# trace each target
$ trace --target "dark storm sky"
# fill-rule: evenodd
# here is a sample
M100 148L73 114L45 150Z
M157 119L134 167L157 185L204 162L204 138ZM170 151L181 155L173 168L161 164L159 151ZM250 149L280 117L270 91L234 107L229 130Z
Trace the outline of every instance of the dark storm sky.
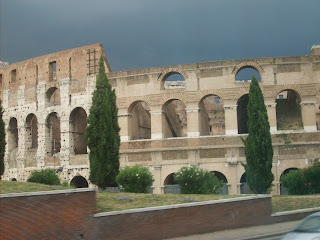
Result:
M0 0L1 4L0 17L1 31L0 42L0 60L12 63L53 52L95 43L103 43L107 57L113 71L160 66L231 59L263 57L290 56L309 55L312 45L320 45L320 0L144 0Z

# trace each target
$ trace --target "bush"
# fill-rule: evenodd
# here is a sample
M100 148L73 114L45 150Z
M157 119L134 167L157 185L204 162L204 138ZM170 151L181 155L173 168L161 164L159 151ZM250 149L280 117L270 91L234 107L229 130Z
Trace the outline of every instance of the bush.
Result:
M223 186L223 182L218 179L214 174L206 170L199 168L195 166L191 166L189 167L182 167L178 172L174 174L174 179L179 185L181 190L181 194L219 194L221 191Z
M44 169L42 170L38 170L34 171L31 173L31 177L28 180L28 182L32 182L44 184L51 185L59 185L60 183L59 177L56 174L54 169Z
M292 170L288 173L286 175L282 176L280 180L282 186L283 185L285 187L290 195L303 195L308 194L308 190L303 183L302 177L303 179L302 170L300 169L296 169L298 170Z
M120 170L120 172L116 178L116 181L118 185L120 190L122 191L134 193L147 193L149 188L152 184L154 180L152 175L148 168L142 166L136 165L132 167L125 167L124 169Z
M320 179L320 163L315 163L314 165L308 168L302 169L292 170L287 174L281 177L280 181L282 185L286 188L287 188L289 194L292 195L320 194L320 184L319 186Z

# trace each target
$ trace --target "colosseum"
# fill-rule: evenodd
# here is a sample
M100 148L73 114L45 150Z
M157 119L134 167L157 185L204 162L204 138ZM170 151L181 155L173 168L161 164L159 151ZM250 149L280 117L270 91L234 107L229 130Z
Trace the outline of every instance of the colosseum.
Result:
M87 116L90 108L98 67L98 61L101 55L105 60L106 72L113 87L116 91L121 140L120 161L122 167L139 164L149 167L155 179L152 190L155 194L175 192L173 174L183 166L195 165L213 172L225 182L224 193L233 194L246 193L245 170L240 162L245 162L244 147L240 137L247 137L247 114L246 110L250 80L241 77L241 72L249 70L255 72L263 92L269 120L274 150L273 165L272 171L275 176L273 194L281 194L282 190L279 182L280 176L293 169L307 167L319 160L320 152L320 92L320 46L313 46L309 56L275 57L208 62L114 72L112 72L101 44L95 44L50 54L7 65L3 64L0 68L0 90L6 128L5 172L1 179L9 180L26 181L33 170L45 168L56 168L61 179L77 187L93 186L89 181L88 152L84 137Z

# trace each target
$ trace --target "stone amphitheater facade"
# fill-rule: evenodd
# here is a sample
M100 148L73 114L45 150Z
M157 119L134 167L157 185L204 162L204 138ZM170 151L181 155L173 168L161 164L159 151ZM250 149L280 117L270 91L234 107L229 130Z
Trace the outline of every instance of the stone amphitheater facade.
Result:
M1 179L9 180L26 181L34 169L55 168L60 170L59 175L62 181L67 181L76 186L92 185L89 180L88 150L83 135L95 85L99 57L104 56L107 75L116 91L121 140L120 155L121 166L143 165L149 167L155 178L153 189L153 193L165 193L173 183L172 174L183 166L194 165L210 170L226 182L226 187L229 194L239 194L244 191L241 187L245 180L245 171L240 162L245 162L244 148L241 138L247 136L246 119L246 107L250 82L237 79L237 74L241 71L248 69L257 71L264 96L271 130L274 150L273 166L272 170L275 177L273 193L280 194L279 176L294 168L304 168L319 160L320 152L320 114L319 110L320 98L320 46L313 46L309 56L259 58L210 62L112 72L101 44L95 44L45 55L9 65L3 65L0 69L0 87L6 132L5 172ZM173 76L180 76L180 81L169 81Z

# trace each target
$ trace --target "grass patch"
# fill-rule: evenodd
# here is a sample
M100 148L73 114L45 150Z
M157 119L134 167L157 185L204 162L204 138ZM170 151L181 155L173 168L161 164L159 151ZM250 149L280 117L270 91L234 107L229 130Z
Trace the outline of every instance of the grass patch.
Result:
M1 194L10 193L32 192L42 191L61 190L67 189L71 189L73 187L66 187L59 185L48 185L36 183L26 182L6 181L2 181L1 179L0 184L0 192Z
M163 194L159 195L153 194L146 194L124 193L97 192L97 212L104 212L125 210L130 209L150 207L177 204L184 203L197 202L222 199L239 197L240 196L220 195L198 195L188 194Z
M281 196L273 196L272 199L272 211L273 213L278 212L295 210L299 209L303 209L316 207L320 207L320 195L305 195L301 196L291 195L285 196L287 195L283 195Z
M160 195L152 194L117 193L106 192L97 192L97 212L106 212L149 207L168 205L183 203L197 202L230 198L241 197L240 195L210 195L178 194L164 194ZM303 196L272 196L272 209L273 213L307 208L320 207L320 195L307 195ZM2 194L9 193L32 192L71 189L73 187L66 187L59 185L48 185L28 182L0 181L0 191Z

